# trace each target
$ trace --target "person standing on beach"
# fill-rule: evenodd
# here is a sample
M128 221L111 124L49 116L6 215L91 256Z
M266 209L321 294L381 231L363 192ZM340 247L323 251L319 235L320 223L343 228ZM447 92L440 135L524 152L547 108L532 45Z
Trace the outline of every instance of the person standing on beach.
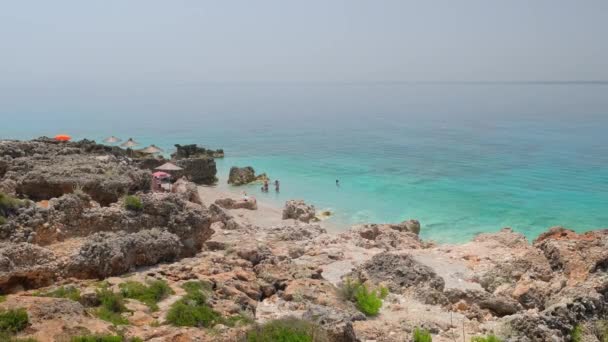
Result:
M275 180L275 190L278 194L280 188L280 184L279 180Z

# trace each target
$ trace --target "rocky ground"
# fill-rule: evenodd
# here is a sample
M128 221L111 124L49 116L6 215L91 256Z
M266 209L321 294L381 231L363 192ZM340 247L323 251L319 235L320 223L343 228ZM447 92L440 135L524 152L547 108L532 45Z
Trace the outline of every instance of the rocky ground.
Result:
M147 193L148 171L144 171L121 150L93 144L56 145L48 142L0 142L0 187L5 195L0 200L0 212L7 220L0 224L0 305L0 315L7 310L26 309L29 323L16 331L5 331L4 339L32 337L38 341L69 341L73 336L91 334L117 334L149 341L240 341L254 326L290 316L309 321L323 331L324 341L411 341L414 329L427 329L436 341L470 341L473 337L493 334L505 341L605 341L608 336L604 324L608 314L608 229L579 234L557 226L531 241L507 228L494 233L482 234L467 244L441 245L419 239L420 225L415 219L397 224L372 224L357 226L341 233L328 233L322 222L317 222L313 207L299 201L287 202L284 212L263 212L270 217L260 221L252 213L264 210L221 201L217 204L200 195L194 184L181 180L170 194ZM377 315L365 316L359 302L345 296L346 283L361 283L369 289L386 289ZM175 318L175 312L180 306L201 307L207 318L190 325L185 317ZM158 297L137 296L131 287L159 285ZM140 205L127 205L127 193L138 198ZM56 162L65 163L69 168L51 171ZM106 305L118 294L123 305ZM201 305L194 303L199 289L205 299Z

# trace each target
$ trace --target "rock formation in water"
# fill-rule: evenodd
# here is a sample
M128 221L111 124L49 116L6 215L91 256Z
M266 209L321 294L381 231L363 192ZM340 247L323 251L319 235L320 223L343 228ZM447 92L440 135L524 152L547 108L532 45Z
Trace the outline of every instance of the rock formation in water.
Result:
M240 167L232 166L229 173L228 184L237 185L242 185L251 183L257 181L264 181L269 179L265 173L258 175L255 174L255 170L250 166L244 167Z

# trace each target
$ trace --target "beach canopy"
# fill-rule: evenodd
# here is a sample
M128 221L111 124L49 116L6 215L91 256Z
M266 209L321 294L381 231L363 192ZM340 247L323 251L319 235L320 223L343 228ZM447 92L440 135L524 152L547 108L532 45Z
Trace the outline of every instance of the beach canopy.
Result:
M71 140L71 136L63 134L59 134L61 135L56 135L55 138L56 141L69 141Z
M166 171L176 171L183 170L182 168L173 164L168 162L160 166L155 168L155 170Z
M127 141L120 145L121 147L125 147L130 148L139 145L139 143L138 143L131 138L130 137Z
M139 152L147 153L152 154L160 153L165 151L153 144L143 149L139 150Z
M112 144L120 142L121 140L120 138L113 136L112 136L103 140L104 143L108 143Z
M171 175L165 172L161 171L157 171L152 174L154 178L161 179L170 178L171 176Z

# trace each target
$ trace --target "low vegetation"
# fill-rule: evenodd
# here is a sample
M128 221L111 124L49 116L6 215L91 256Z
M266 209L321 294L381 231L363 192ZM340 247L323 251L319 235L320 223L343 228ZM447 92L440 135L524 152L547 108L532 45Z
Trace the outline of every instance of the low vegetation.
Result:
M16 210L20 207L24 205L24 201L18 199L8 195L0 191L0 215L4 218L8 217L9 215L14 214Z
M494 335L488 335L486 336L477 336L472 338L471 341L472 342L502 342L502 340L496 336Z
M29 318L27 313L25 309L11 309L7 310L0 310L0 334L14 334L21 331L27 327L29 323Z
M112 291L106 288L101 288L103 289L97 290L97 295L102 305L95 311L96 315L101 319L109 322L115 325L124 325L128 324L128 320L121 314L128 311L124 304L124 299L121 294L112 292Z
M320 342L329 341L323 330L311 322L292 318L274 320L262 325L257 325L246 333L243 341L250 342L267 342L271 341L275 342Z
M416 328L415 329L413 333L413 342L432 342L432 338L430 332L424 329Z
M206 292L211 290L209 283L198 281L190 281L183 284L182 288L188 293L172 305L166 317L167 322L175 326L186 326L206 328L212 327L216 324L222 324L231 327L246 324L251 324L253 321L247 314L243 313L228 317L223 317L209 306L207 302Z
M1 215L0 216L0 225L2 225L6 223L7 221L5 217Z
M571 336L571 341L574 342L582 342L583 340L583 327L580 325L576 325L570 334Z
M140 282L133 281L129 281L119 285L123 297L137 300L145 304L153 311L157 311L158 307L157 303L166 298L174 292L164 280L155 280L144 284Z
M166 317L167 322L175 326L181 326L202 327L207 328L212 326L221 321L220 315L211 308L207 303L207 299L202 290L198 289L194 286L185 287L187 294L171 306Z
M128 338L118 335L84 335L82 336L76 336L71 338L70 342L139 342L144 341L140 338Z
M32 295L37 296L43 297L64 298L69 299L75 301L80 301L80 291L76 288L72 286L66 286L68 287L61 286L55 290L48 292L36 292Z
M340 288L340 293L343 299L354 302L358 309L367 316L374 316L378 314L380 309L382 306L382 301L388 294L388 289L381 287L374 289L370 289L367 285L363 284L358 281L347 278L342 284Z
M608 320L600 320L602 321L598 321L595 325L595 334L599 341L602 342L608 342Z
M137 196L130 195L125 197L124 202L125 208L132 211L141 211L143 208L143 204L141 200L138 196Z
M0 295L0 303L4 302L5 300L6 302L6 296L4 295Z

